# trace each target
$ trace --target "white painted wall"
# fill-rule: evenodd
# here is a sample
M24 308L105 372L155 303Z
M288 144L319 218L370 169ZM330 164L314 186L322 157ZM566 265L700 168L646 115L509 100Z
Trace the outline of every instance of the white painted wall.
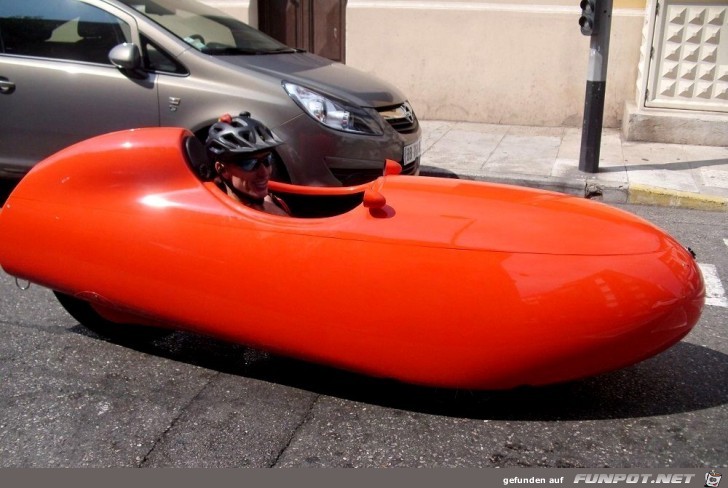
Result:
M581 35L578 26L580 10L576 1L553 0L546 4L535 5L522 0L502 0L498 3L477 0L463 1L406 0L402 1L367 0L349 0L347 12L347 64L389 80L408 95L419 117L423 119L456 120L538 126L581 126L585 91L589 46L589 38ZM604 124L609 127L619 127L625 100L634 100L644 13L643 8L614 10L612 24Z

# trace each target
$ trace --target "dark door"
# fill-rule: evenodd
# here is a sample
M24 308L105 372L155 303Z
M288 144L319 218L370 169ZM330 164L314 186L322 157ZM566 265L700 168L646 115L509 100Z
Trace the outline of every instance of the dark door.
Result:
M346 0L258 0L259 24L259 30L290 46L308 51L335 61L345 62L345 22Z

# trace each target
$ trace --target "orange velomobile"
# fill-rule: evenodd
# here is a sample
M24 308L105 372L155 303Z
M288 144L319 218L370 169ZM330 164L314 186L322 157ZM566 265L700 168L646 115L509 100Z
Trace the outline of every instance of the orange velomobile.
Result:
M609 206L558 193L478 182L388 174L359 187L314 188L272 183L272 188L300 208L337 209L335 215L306 218L269 215L237 205L211 183L200 180L195 170L200 146L185 129L155 128L112 133L73 145L39 164L17 185L0 212L0 264L7 273L53 289L71 314L90 325L135 328L142 325L199 332L282 354L370 375L437 387L495 389L568 381L624 367L656 354L681 340L698 321L704 301L704 283L692 253L651 223Z

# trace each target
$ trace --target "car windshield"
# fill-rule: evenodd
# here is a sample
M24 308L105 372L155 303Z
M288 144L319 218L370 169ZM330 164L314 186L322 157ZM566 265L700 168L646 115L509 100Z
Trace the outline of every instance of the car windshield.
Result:
M238 20L222 12L197 2L189 0L120 0L125 4L133 8L203 53L215 55L291 53L295 50Z

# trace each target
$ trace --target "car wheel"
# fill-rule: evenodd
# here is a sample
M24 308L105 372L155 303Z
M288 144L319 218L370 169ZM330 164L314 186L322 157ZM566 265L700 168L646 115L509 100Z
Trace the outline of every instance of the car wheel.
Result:
M120 323L111 321L101 316L93 307L89 302L71 296L54 290L54 294L64 309L76 320L82 325L88 329L104 337L115 339L134 340L151 340L166 336L172 332L170 330L147 326Z

